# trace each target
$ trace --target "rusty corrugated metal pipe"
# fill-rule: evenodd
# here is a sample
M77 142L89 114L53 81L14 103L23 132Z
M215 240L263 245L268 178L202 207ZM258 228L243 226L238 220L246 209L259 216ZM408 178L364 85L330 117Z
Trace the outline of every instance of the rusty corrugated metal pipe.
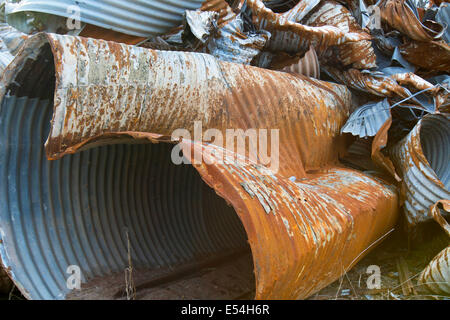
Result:
M397 196L395 188L380 179L358 171L338 167L338 155L347 145L339 133L351 110L351 93L343 86L275 71L219 61L206 54L156 51L109 42L68 36L39 34L30 38L3 76L1 84L0 143L0 224L2 239L0 253L17 286L28 299L62 299L70 297L66 282L66 268L70 265L80 265L85 285L96 283L104 297L108 297L107 276L118 274L121 280L128 263L124 227L129 231L134 265L155 275L158 268L175 267L227 252L251 248L257 299L293 299L306 298L332 282L347 271L392 229L397 217ZM194 121L200 121L205 129L279 129L279 168L253 162L232 150L204 142L201 138L183 139L180 143L184 155L193 165L176 166L171 158L170 134L179 127L195 134ZM192 158L196 150L210 159L197 164ZM298 182L289 180L294 175Z

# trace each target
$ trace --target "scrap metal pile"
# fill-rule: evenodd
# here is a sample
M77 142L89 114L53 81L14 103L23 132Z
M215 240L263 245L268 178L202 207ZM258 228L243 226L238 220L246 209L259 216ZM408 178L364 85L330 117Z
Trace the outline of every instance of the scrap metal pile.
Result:
M8 0L2 2L0 18L0 252L0 290L11 291L10 278L27 299L67 299L84 297L68 286L68 267L79 266L86 298L123 298L123 293L112 286L115 275L122 286L124 270L137 270L137 293L147 290L148 297L183 298L188 290L180 284L168 294L148 292L162 278L171 279L217 260L238 261L232 254L247 252L251 266L248 278L255 299L305 299L338 279L395 229L403 225L406 238L420 240L426 226L438 223L449 236L450 207L450 4L440 0L140 0ZM278 130L279 144L271 144L270 152L279 151L279 171L267 163L255 163L210 139L194 134L199 121L203 130L213 129L225 135L228 129ZM418 279L420 286L436 294L450 295L450 245L434 258ZM191 165L174 165L171 157L175 143ZM172 141L171 134L181 127L194 138ZM222 297L206 283L201 298ZM196 164L196 150L208 158ZM247 288L225 289L238 296Z

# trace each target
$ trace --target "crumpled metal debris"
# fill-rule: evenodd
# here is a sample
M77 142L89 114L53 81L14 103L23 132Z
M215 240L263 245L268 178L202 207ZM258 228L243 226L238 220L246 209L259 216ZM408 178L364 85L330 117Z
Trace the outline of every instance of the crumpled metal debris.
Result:
M390 112L390 106L386 98L379 102L372 102L364 105L360 107L354 112L352 114L345 124L341 130L341 132L346 133L351 133L361 138L368 137L372 137L376 135L384 123L391 117Z
M202 3L200 10L208 12L215 12L219 14L217 21L218 28L221 28L231 21L236 17L236 13L226 0L207 0ZM239 0L239 4L236 5L236 10L241 8L245 0Z
M216 35L212 37L208 43L207 47L210 54L224 61L246 64L250 64L252 61L262 50L272 35L268 32L263 30L261 31L252 30L247 28L242 14L238 14L233 20L217 31Z
M380 16L382 21L388 24L393 28L401 32L413 40L422 41L432 41L441 38L444 32L445 28L444 26L437 22L432 20L425 20L424 23L421 22L415 5L409 0L382 0L378 5L380 9Z
M214 23L218 16L218 12L208 11L198 11L186 10L186 21L190 32L199 40L204 44L209 37L214 27Z
M261 0L247 0L247 6L252 14L254 24L272 33L271 40L268 45L268 49L275 50L302 52L306 53L311 45L317 48L322 48L345 43L370 39L370 35L354 32L350 32L331 25L319 26L310 26L290 20L294 15L283 15L275 13L264 5Z
M351 69L343 70L332 66L327 65L322 67L332 78L352 88L378 96L387 97L393 97L397 95L398 97L405 98L411 96L411 92L408 89L401 86L393 79L382 73L363 72L357 69Z
M0 4L0 18L2 18L0 24L0 75L6 67L7 67L23 44L24 41L27 37L27 35L23 33L8 25L5 20L4 6L4 2Z
M371 43L369 34L365 32L355 19L347 8L335 1L331 0L324 1L321 1L320 4L307 20L306 23L312 26L325 26L329 25L334 26L347 33L355 33L360 34L363 39L359 41L351 42L339 45L335 48L336 50L339 61L343 66L351 66L358 69L368 69L376 67L376 57Z

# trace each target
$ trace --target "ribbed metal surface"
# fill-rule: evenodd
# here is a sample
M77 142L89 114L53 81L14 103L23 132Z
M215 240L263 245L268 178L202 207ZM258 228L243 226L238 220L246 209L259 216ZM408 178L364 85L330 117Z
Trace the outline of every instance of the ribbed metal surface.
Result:
M295 73L304 75L308 77L319 79L320 77L320 67L318 58L316 52L312 46L311 46L304 56L297 62L287 66L280 71Z
M171 160L161 155L155 166L155 180L129 167L115 157L107 158L112 152L121 159L132 159L137 151L126 153L145 146L108 146L67 156L89 146L112 143L110 139L124 136L161 141L179 127L193 132L193 121L202 120L203 130L215 128L224 133L225 129L279 128L280 169L243 161L232 151L201 142L201 138L183 139L181 145L194 148L205 148L206 157L218 157L225 151L228 159L213 159L194 166L201 177L217 194L231 204L245 227L254 262L256 283L256 299L305 298L338 278L355 263L393 227L397 217L397 195L394 188L381 181L354 170L333 168L340 150L346 145L338 133L347 118L351 103L351 95L345 87L304 77L237 64L218 61L209 55L188 53L155 51L109 42L58 35L38 35L28 39L26 46L6 70L1 84L2 92L21 96L44 97L50 92L55 98L52 129L46 150L51 157L63 159L55 162L45 161L42 149L43 138L48 132L32 135L40 137L39 146L42 158L23 160L22 140L6 144L8 171L16 174L2 180L11 199L2 202L15 210L1 210L15 230L25 230L24 224L56 229L56 237L42 247L53 253L57 261L70 253L76 254L81 249L63 231L86 232L88 222L93 230L91 240L104 233L94 230L104 216L102 208L110 215L118 210L111 203L122 209L125 217L111 221L111 227L120 228L129 220L134 221L143 215L136 212L140 202L127 200L143 189L128 181L144 177L152 191L162 187L171 197L168 201L149 198L149 203L163 201L167 205L150 210L152 216L161 217L155 227L162 233L155 239L168 239L154 256L167 254L161 259L188 259L190 234L198 235L193 225L203 220L193 214L189 224L183 224L180 216L171 207L181 208L184 202L176 201L177 197L194 199L198 192L194 182L179 178L180 189L171 189L172 174L165 169ZM60 278L53 280L55 292L65 293L54 285L62 279L62 261L48 267L46 260L30 264L33 274L24 272L23 259L33 255L29 247L39 243L28 240L28 233L8 231L9 239L22 236L18 250L8 240L2 257L8 257L7 264L17 263L12 267L14 280L22 276L22 291L35 290L33 281L40 281L41 273ZM29 196L33 201L25 201L10 190L27 190L19 186L40 170L27 170L37 162L51 166L49 181L51 200L43 206L49 213L49 220L36 224L37 214L23 215L24 207L42 203L39 197ZM43 123L21 113L19 125L4 125L5 141L29 136L34 124L48 124L49 114ZM239 232L216 225L221 219L213 215L203 219L206 230L221 231L223 240L202 238L217 250L233 243L224 236L226 232ZM97 264L86 259L98 274L115 266L111 262L97 258L106 256L104 243L96 239L90 253L95 256ZM14 110L34 111L29 102L26 109L4 97L2 112L8 111L7 105L15 104ZM222 208L205 199L204 212L220 213ZM103 175L108 179L101 189L102 163L115 167ZM65 160L86 165L82 168L66 169ZM114 187L115 173L122 189L119 194ZM153 169L152 161L137 160L137 165L146 164ZM183 226L191 227L195 231L184 236ZM133 251L139 251L145 240L133 245ZM135 255L145 262L147 250ZM298 177L298 185L285 177ZM71 227L57 227L60 220ZM310 168L318 170L311 174L305 173ZM47 74L56 75L56 80L49 78ZM75 178L68 173L79 171ZM74 195L72 184L79 188ZM33 268L43 268L39 274ZM7 119L16 118L6 113ZM134 239L140 239L138 231Z
M15 282L30 299L62 299L68 291L66 287L66 270L69 265L80 265L85 280L124 270L127 265L126 227L130 234L133 263L136 268L151 268L178 264L245 246L245 233L235 213L211 189L203 187L198 173L190 167L173 165L170 159L171 146L162 144L112 145L93 149L55 161L46 160L43 144L49 131L52 108L52 102L48 100L8 97L3 100L0 116L0 232L3 242L0 246L0 251L4 264L12 269Z
M378 241L393 227L397 218L397 196L395 188L378 179L354 170L338 168L330 168L327 172L295 183L279 174L273 174L268 168L236 159L235 154L227 151L222 160L220 149L211 144L207 145L195 144L195 151L203 150L209 159L196 167L206 182L233 205L245 228L251 248L255 267L256 287L256 299L300 299L308 297L337 279L353 266ZM190 149L190 142L183 141L186 149Z
M185 128L192 133L195 121L202 121L204 130L215 128L224 132L229 128L251 129L280 129L280 158L285 159L279 170L288 177L305 175L304 170L322 168L337 160L338 153L346 147L344 138L340 136L340 129L348 117L351 103L350 92L342 86L313 79L303 78L285 73L219 61L210 55L195 53L155 51L137 47L97 40L57 35L38 35L30 38L26 49L5 72L2 90L20 93L29 97L28 90L53 95L48 89L51 85L41 86L42 81L37 72L28 73L35 68L44 74L56 74L51 69L56 62L57 87L55 93L57 105L52 121L53 125L46 149L50 157L56 158L62 156L64 152L73 152L89 143L88 139L102 134L128 131L157 133L170 136L176 128ZM37 61L30 61L30 52L41 58ZM48 45L49 38L55 53L55 61ZM72 76L75 69L78 76Z
M425 286L428 290L436 294L450 294L450 246L443 250L435 257L433 259L421 274L418 281L421 285Z
M0 24L0 33L1 45L1 49L7 49L13 56L17 54L20 48L23 44L25 40L28 36L21 32L11 27L6 24Z
M414 13L415 7L406 1L387 0L383 0L378 3L381 21L388 24L393 28L398 30L413 40L422 41L438 40L442 35L445 28L441 25L435 22L433 25L433 29L426 26L419 20L418 16Z
M384 123L389 119L390 115L390 106L386 98L385 100L379 102L366 104L360 107L355 111L351 115L346 124L342 128L341 132L346 133L350 133L361 138L375 136Z
M448 43L446 44L450 43L450 7L449 3L442 3L439 8L438 12L436 15L436 21L442 24L447 26L443 35L443 39Z
M27 37L26 35L12 27L8 26L7 24L1 23L0 26L0 74L7 67L22 45Z
M404 205L405 214L408 222L411 227L421 222L430 220L429 208L438 201L442 199L450 199L450 119L448 114L435 114L428 115L421 119L409 134L393 148L390 152L398 173L402 174L403 182L403 189L406 197Z
M185 10L194 10L200 8L204 0L129 0L125 1L107 0L87 0L83 1L67 0L23 0L7 12L8 15L21 12L31 11L52 14L64 17L69 17L71 12L67 9L71 6L77 6L80 8L81 20L83 22L130 35L142 37L148 37L162 34L179 25L182 21L182 16Z

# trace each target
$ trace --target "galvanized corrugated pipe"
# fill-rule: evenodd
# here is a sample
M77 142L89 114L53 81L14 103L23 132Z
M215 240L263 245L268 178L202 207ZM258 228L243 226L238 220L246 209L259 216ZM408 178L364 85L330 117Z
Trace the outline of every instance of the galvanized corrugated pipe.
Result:
M351 97L345 87L273 71L218 61L208 55L155 51L96 40L54 35L38 35L31 38L5 72L1 82L0 138L0 195L1 256L18 288L29 298L66 298L69 291L65 285L65 269L70 263L79 265L87 282L127 268L124 227L130 231L133 258L140 267L148 269L191 262L197 258L245 248L248 240L252 252L256 285L256 298L305 298L335 280L351 267L391 229L397 217L397 196L394 188L377 178L353 170L334 168L340 148L346 146L338 134L349 113ZM170 160L171 144L143 144L144 140L163 143L175 128L185 128L192 133L194 120L202 120L204 129L215 128L223 132L227 129L272 128L280 130L280 170L235 159L235 152L197 140L182 140L184 156L190 158L188 150L205 149L211 158L225 151L228 161L209 161L193 166L175 166ZM289 180L291 176L298 177L298 184ZM43 143L48 135L45 150Z
M450 118L448 114L430 114L421 119L407 136L390 150L390 154L398 172L400 173L403 179L402 192L404 195L404 210L408 226L413 229L419 224L423 222L432 220L430 213L430 207L440 200L445 199L450 199L450 171L449 167L450 151Z
M33 20L25 13L44 13L66 18L79 17L81 22L90 24L101 27L107 30L112 30L129 35L140 37L149 37L163 34L175 27L181 24L183 15L186 10L195 10L201 7L204 0L129 0L125 1L105 0L87 0L83 1L67 0L28 0L15 3L8 3L6 8L7 20L9 24L17 28L30 29L33 25Z
M68 265L80 266L85 280L95 279L116 272L122 272L127 266L127 247L126 230L130 235L134 268L148 269L175 266L194 261L200 257L220 254L246 247L246 237L241 224L231 209L209 189L205 189L199 175L189 166L174 166L170 159L170 146L162 144L125 144L99 147L54 161L47 161L43 145L49 131L53 105L52 100L26 97L8 96L3 99L1 110L0 154L0 188L1 192L0 225L3 243L0 247L5 264L9 267L16 283L26 297L36 299L63 298L69 291L66 285Z

